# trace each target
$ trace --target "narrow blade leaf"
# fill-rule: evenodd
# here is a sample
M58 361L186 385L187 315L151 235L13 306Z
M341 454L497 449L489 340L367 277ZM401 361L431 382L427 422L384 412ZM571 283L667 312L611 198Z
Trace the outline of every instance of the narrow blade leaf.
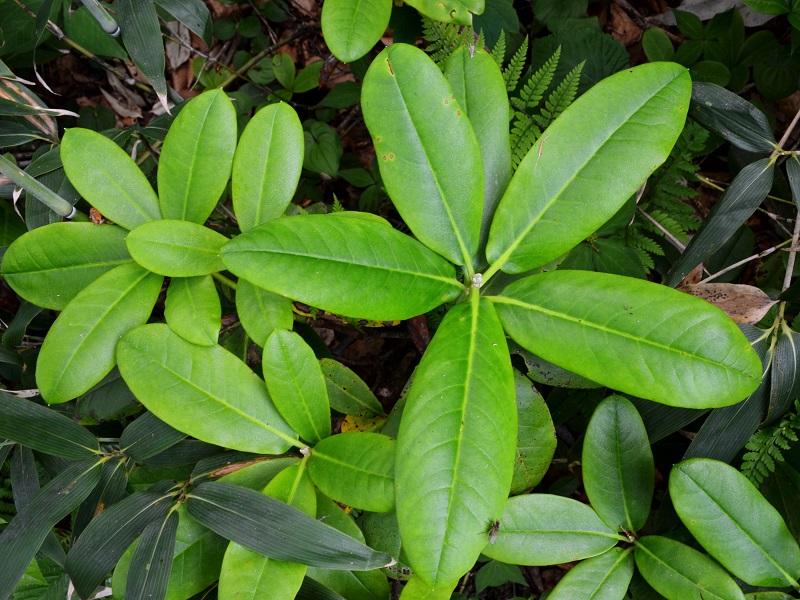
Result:
M123 42L134 63L151 84L162 105L168 110L167 101L167 86L165 76L165 54L158 17L153 0L120 0L115 5L121 28Z
M173 555L179 518L177 512L171 512L164 521L155 520L145 527L134 552L129 571L131 584L126 587L125 598L129 600L147 600L165 598L173 562Z
M284 503L249 489L218 482L208 482L200 485L188 496L186 504L190 514L201 523L217 533L250 549L272 558L327 568L350 570L369 570L385 566L393 561L389 555L375 551L354 539Z
M169 448L185 438L186 434L175 429L162 421L151 412L146 412L125 428L119 440L120 451L138 461L143 461Z
M718 309L699 299L646 281L614 275L581 271L556 271L527 277L508 286L501 296L492 298L505 329L520 345L549 361L614 389L670 405L694 408L732 405L758 387L761 377L761 362L748 341L734 323Z

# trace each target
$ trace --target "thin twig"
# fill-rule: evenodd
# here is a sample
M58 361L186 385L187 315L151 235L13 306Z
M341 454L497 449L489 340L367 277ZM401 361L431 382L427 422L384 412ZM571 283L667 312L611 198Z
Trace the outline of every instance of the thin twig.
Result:
M656 227L658 228L667 239L671 243L681 252L685 251L686 246L656 220L647 213L644 210L637 206L637 211L641 214Z
M791 243L791 238L782 243L759 253L748 257L728 266L704 279L701 283L706 283L738 267L751 261L765 257L773 253L784 246Z
M789 251L789 258L788 256L786 271L782 288L782 292L787 290L790 285L793 273L797 250L798 242L798 238L800 238L800 218L796 218L792 241L792 245Z
M683 41L680 37L650 22L651 21L642 15L626 0L613 0L614 4L622 8L631 19L640 29L645 30L655 27L662 29L672 42L680 43Z

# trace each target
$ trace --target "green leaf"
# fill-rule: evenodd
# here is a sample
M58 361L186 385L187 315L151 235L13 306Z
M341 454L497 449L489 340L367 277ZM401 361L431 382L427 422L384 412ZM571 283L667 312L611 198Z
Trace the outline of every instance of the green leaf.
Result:
M77 190L87 201L105 216L129 231L148 221L161 218L157 197L146 177L128 154L113 141L103 135L87 129L73 128L65 132L61 147L61 158L66 175Z
M393 44L385 49L373 62L365 77L362 92L362 106L365 122L372 137L383 183L404 221L420 241L452 262L460 265L471 264L477 253L483 200L483 170L478 142L464 110L460 106L440 69L423 51L405 44ZM456 148L459 160L452 160Z
M127 53L116 39L106 32L95 17L87 10L86 6L81 6L78 10L72 11L65 25L65 33L84 48L96 55L106 57L113 57L124 61L127 60Z
M226 551L222 566L218 592L220 600L255 600L268 597L275 600L293 600L300 588L307 569L305 565L272 559L248 549L236 543L231 543ZM312 517L316 515L316 498L313 485L304 469L297 465L281 471L267 486L263 493L300 510Z
M206 91L190 101L180 112L172 124L163 144L158 171L159 201L164 218L182 220L202 224L209 217L226 186L230 176L237 138L236 111L223 89Z
M679 259L674 263L667 276L667 285L674 287L693 269L711 255L722 247L747 219L754 213L771 189L774 175L774 166L768 157L748 164L739 172L705 219Z
M145 412L123 430L119 440L120 451L138 461L143 461L171 447L185 438L186 434L175 429L163 422L151 412Z
M499 206L490 231L487 255L493 269L501 268L508 273L519 273L548 263L564 253L595 231L615 213L667 157L683 126L689 103L690 81L687 70L673 63L651 63L623 71L603 80L575 101L544 133L519 166Z
M616 547L600 555L584 560L572 568L558 583L549 596L548 600L573 600L577 598L584 600L623 600L633 575L634 561L631 551Z
M692 118L708 129L715 132L737 147L753 152L770 152L777 147L771 128L765 114L749 102L733 92L712 83L697 82L692 85L691 114Z
M351 432L332 436L320 442L312 451L308 465L309 475L320 490L335 501L352 507L375 512L387 512L393 510L395 502L394 477L395 449L395 441L385 435L363 432Z
M236 309L243 327L249 336L258 346L263 347L271 334L276 329L291 329L293 324L293 317L290 299L263 289L254 285L245 279L240 279L237 285L236 296Z
M157 12L152 0L121 0L114 5L120 24L123 42L134 63L151 84L162 105L167 109L167 85L165 77L165 54Z
M395 470L397 515L406 555L416 575L430 586L452 584L471 568L486 543L486 533L491 522L498 519L511 484L517 425L513 377L504 335L492 306L474 294L469 302L457 305L447 313L416 371L398 432Z
M556 438L554 426L548 409L542 397L532 385L530 380L514 369L514 377L518 418L517 445L511 489L511 494L515 495L532 488L540 482L548 469L556 448Z
M284 503L249 489L217 482L208 482L200 485L188 495L186 504L190 514L200 522L219 534L252 550L276 559L329 568L349 570L370 570L385 566L391 562L391 556L373 550L352 538Z
M793 399L797 397L795 391L800 383L798 368L800 364L798 353L798 346L800 342L800 334L790 329L783 323L774 348L770 378L771 382L769 396L769 404L765 423L769 424L780 418L791 408Z
M158 220L140 226L130 232L126 239L128 250L136 262L152 272L171 277L189 277L207 275L225 269L220 257L221 248L229 241L226 237L210 229L191 222L175 220Z
M737 577L752 585L775 587L796 586L800 571L800 549L779 514L744 476L731 466L714 460L698 458L681 462L673 467L670 475L669 490L676 512L692 534L708 552Z
M482 14L485 6L484 0L449 0L445 1L425 0L413 0L406 3L415 8L424 15L433 19L447 23L455 23L468 26L472 24L472 16Z
M295 332L283 330L275 330L266 341L262 358L262 368L267 387L276 407L289 425L308 443L314 444L331 435L330 410L325 382L318 362L311 347Z
M203 38L207 46L211 48L211 16L207 7L201 0L155 0L155 3L184 25L199 37Z
M90 493L100 480L102 469L96 459L86 459L71 464L57 475L28 502L5 527L0 535L0 556L4 557L0 565L0 598L8 598L30 563L55 524L75 509Z
M476 575L475 582L476 593L480 594L485 589L489 587L502 586L507 583L513 582L523 585L527 584L518 566L514 565L510 565L496 561L490 561L479 569Z
M617 544L622 538L604 524L590 507L570 498L545 494L530 494L509 498L500 520L500 524L495 544L486 544L482 553L491 558L512 564L541 566L570 562L602 554Z
M296 112L287 103L270 104L259 110L245 127L235 153L232 170L232 195L235 214L242 232L283 215L296 190L302 168L304 151L303 130Z
M311 119L303 122L304 136L304 168L315 173L332 178L337 175L343 150L337 131L325 123Z
M365 382L351 370L337 361L330 359L320 359L320 365L325 379L331 408L344 414L356 416L366 416L383 415L384 411L377 399Z
M131 261L125 243L126 230L113 226L96 226L90 223L54 223L33 230L20 237L10 245L3 255L2 267L3 277L18 294L38 306L62 311L78 293L98 277L117 266Z
M126 600L140 600L165 597L167 592L177 532L179 518L177 512L170 512L164 521L156 520L145 527L134 552L130 565L131 584L127 587L125 596Z
M392 7L391 0L368 0L364 2L360 0L326 0L322 6L321 24L324 39L331 52L342 62L352 62L364 56L382 37L388 25Z
M643 49L647 57L650 62L665 61L669 61L673 60L675 53L672 43L665 31L657 27L646 29L642 37L642 43Z
M6 438L39 452L74 460L89 458L99 453L99 445L97 439L87 430L67 417L55 411L46 408L28 400L4 393L0 393L0 438Z
M317 60L310 63L299 72L292 85L292 92L297 93L303 93L315 89L319 87L320 75L321 69L324 64L322 60Z
M247 366L221 347L200 347L185 341L163 324L154 324L136 328L124 336L117 347L120 371L137 398L160 419L179 430L200 440L232 449L268 454L282 454L292 445L297 445L296 436L275 408L264 384Z
M119 266L101 276L76 296L54 322L46 337L37 361L36 381L43 398L50 404L66 402L84 393L106 376L116 364L115 352L118 339L128 330L147 321L161 289L162 277L145 270L133 262Z
M669 600L745 600L741 590L731 577L713 560L696 550L677 541L662 536L646 536L637 540L635 554L636 564L643 577L653 588Z
M148 524L154 521L162 522L168 514L172 498L177 495L177 491L167 491L175 482L164 482L145 492L137 492L104 510L95 517L73 545L67 557L65 568L81 598L89 598L111 570L126 550L141 533Z
M172 330L189 342L203 346L213 346L217 344L221 322L221 305L214 281L210 275L194 277L173 277L167 292L164 315L167 323Z
M593 507L604 523L616 530L623 529L631 534L642 528L649 514L654 490L655 475L653 457L644 424L632 402L621 396L615 395L607 398L596 408L587 428L583 445L582 466L583 481L586 493Z
M508 286L501 296L492 298L505 329L524 348L571 371L617 390L670 405L692 408L732 405L758 387L761 377L761 361L736 325L715 307L699 299L646 281L607 274L578 271L556 271L527 277Z
M418 315L455 298L464 290L456 280L453 266L411 238L379 222L357 218L347 218L335 213L327 215L303 215L271 221L233 239L222 250L223 261L230 271L260 287L321 309L348 316L379 320L405 319Z
M767 14L776 15L786 14L790 12L790 7L786 0L744 0L743 3L756 11Z
M498 204L511 178L511 150L509 134L508 98L503 77L496 62L492 56L481 49L469 49L462 47L454 52L444 65L444 74L458 102L468 117L477 137L484 170L484 197L480 239L483 247L486 242L491 222Z

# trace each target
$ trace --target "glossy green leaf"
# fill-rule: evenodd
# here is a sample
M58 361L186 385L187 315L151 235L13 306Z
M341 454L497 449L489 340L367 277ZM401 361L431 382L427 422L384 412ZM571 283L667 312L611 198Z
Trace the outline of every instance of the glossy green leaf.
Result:
M324 39L331 52L342 62L352 62L364 56L382 37L388 25L392 7L391 0L326 0L322 8L321 23Z
M73 545L68 554L65 568L75 586L77 593L85 599L91 596L127 549L151 521L164 521L169 510L172 498L177 495L176 491L167 491L173 482L164 482L145 492L137 492L104 510L95 517Z
M497 538L493 545L484 540L483 554L491 558L512 564L527 565L550 565L575 561L601 554L614 546L622 538L604 524L589 506L567 497L544 494L530 494L509 498L500 520Z
M646 281L607 274L578 271L556 271L527 277L508 286L501 295L492 298L504 327L511 337L528 350L571 371L617 390L670 405L694 408L731 405L754 390L761 380L760 360L740 330L719 309L699 299Z
M329 568L349 570L369 570L379 568L390 563L392 559L389 555L377 552L348 536L286 504L252 490L218 482L202 483L190 493L186 503L190 514L197 520L219 534L252 550L276 559Z
M674 263L667 276L666 284L674 287L693 269L716 251L720 249L749 217L753 214L769 192L773 182L774 168L768 157L747 165L739 172L705 219L679 259Z
M87 391L106 376L116 364L115 350L119 338L128 330L147 321L160 291L162 278L132 263L119 266L101 276L77 295L57 318L46 337L37 361L36 380L42 396L49 403L61 403L72 399Z
M269 337L275 329L291 329L293 324L293 316L290 299L258 287L254 285L245 279L240 279L237 285L236 296L236 309L240 320L249 337L259 346L263 347Z
M744 600L744 595L739 587L723 568L710 558L698 551L677 541L662 536L645 536L637 541L635 554L636 564L641 574L654 589L669 600Z
M393 44L385 49L372 63L365 77L362 92L362 108L364 119L372 137L383 183L404 221L421 242L456 264L471 264L478 248L483 198L483 170L478 142L465 112L460 106L439 67L421 50L405 44ZM459 160L452 160L456 148Z
M8 598L53 527L63 518L74 510L90 493L100 480L102 469L96 459L87 459L71 464L48 483L13 517L0 534L0 556L4 557L0 563L0 598Z
M277 103L261 108L245 127L235 153L232 170L232 192L234 211L242 232L283 215L295 192L302 168L304 149L302 126L294 109L286 103Z
M213 346L217 344L221 322L221 303L213 280L210 275L194 277L173 277L167 292L164 315L167 323L172 330L189 342L204 346Z
M511 489L511 494L515 495L532 488L539 483L547 471L556 448L556 437L553 422L544 400L526 377L514 369L514 377L518 418L517 445Z
M772 152L777 146L772 132L772 128L763 112L737 94L715 84L704 82L695 82L692 87L691 110L692 118L708 129L718 134L738 147L751 152Z
M228 182L236 146L237 132L235 109L223 90L217 89L207 91L193 99L182 109L172 124L163 144L158 171L158 187L161 210L165 219L174 219L203 224L212 212Z
M477 137L484 171L484 197L480 241L485 245L496 208L512 176L508 100L504 79L494 57L481 49L460 47L454 52L444 65L444 74L459 104L467 115Z
M186 434L175 429L162 421L151 412L145 412L123 430L119 440L120 451L138 461L143 461L171 447L185 438Z
M112 226L96 226L90 223L55 223L32 230L12 243L3 255L2 266L2 276L17 293L35 305L56 310L63 310L78 293L103 273L131 260L125 244L126 230Z
M371 416L384 414L383 408L366 383L351 370L337 361L330 359L320 359L320 365L325 379L331 408L346 415L361 416Z
M124 336L117 347L120 372L138 399L152 412L166 423L200 440L237 450L279 455L295 443L296 435L285 422L273 405L264 382L243 363L219 346L203 347L186 342L162 323L135 328Z
M231 543L226 551L221 570L218 595L220 600L256 600L267 597L276 600L293 600L300 588L307 569L305 565L272 559L248 549L236 543ZM263 493L284 502L313 517L316 513L316 498L313 485L309 479L306 471L298 466L292 466L279 473L267 486Z
M699 458L681 462L674 466L670 475L669 490L676 512L697 541L715 558L732 573L749 584L759 586L780 587L795 585L800 574L800 549L779 514L746 478L734 468L719 461Z
M388 512L394 508L394 481L395 441L384 435L365 432L349 432L330 437L317 444L312 451L308 465L309 475L320 490L335 501L352 507L375 512Z
M485 544L489 524L498 518L511 485L517 425L514 383L504 335L492 305L474 294L469 302L458 304L447 313L415 373L398 432L395 469L397 517L408 562L425 583L434 586L456 581L471 568Z
M73 127L65 132L61 147L61 157L64 169L69 180L85 199L105 216L126 229L132 229L148 221L161 218L157 197L146 177L127 153L109 138L90 130Z
M644 424L635 407L624 397L615 395L605 399L596 409L587 428L583 444L582 467L583 481L586 493L595 511L609 527L633 533L642 528L649 514L654 490L655 475L653 457Z
M89 458L99 453L99 444L94 435L71 419L55 411L48 409L29 400L0 392L0 438L7 438L36 451L75 460Z
M151 84L162 105L167 109L167 85L165 75L165 55L158 17L153 0L121 0L114 5L119 21L124 45L135 65L148 80Z
M308 443L314 444L331 435L330 409L324 378L313 350L297 333L280 329L274 331L266 341L262 358L262 368L267 387L276 407L288 424Z
M226 237L208 228L187 221L167 220L158 220L143 225L130 232L126 239L128 250L135 261L143 267L155 273L172 277L189 277L207 275L224 269L220 256L221 248L229 241Z
M179 518L177 512L170 512L164 521L158 520L154 521L145 527L134 552L130 566L131 584L127 586L125 598L129 600L143 600L155 598L164 598L167 592L172 565Z
M546 264L565 253L604 224L668 156L683 126L688 108L691 82L686 69L674 63L651 63L622 71L600 82L576 100L542 135L540 140L521 162L497 210L490 232L486 255L494 269L500 268L509 273L518 273Z
M422 14L438 21L457 23L461 25L472 25L472 16L482 14L484 10L484 0L449 0L445 1L425 0L413 0L407 3L415 8Z
M574 566L558 583L549 596L549 600L574 600L578 598L582 600L623 600L632 577L634 566L634 559L630 549L626 550L616 547L602 554L583 561Z
M348 316L378 320L406 319L424 313L445 302L455 299L464 289L456 279L453 266L418 242L380 222L357 218L345 218L334 213L327 215L303 215L271 221L233 239L222 249L222 257L226 267L235 274L262 288L300 301L317 308Z

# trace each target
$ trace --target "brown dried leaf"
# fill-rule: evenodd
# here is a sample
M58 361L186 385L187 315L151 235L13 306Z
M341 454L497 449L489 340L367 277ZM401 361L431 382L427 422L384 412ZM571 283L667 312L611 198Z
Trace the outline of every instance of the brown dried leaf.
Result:
M756 287L742 284L716 283L687 285L676 288L682 291L691 294L713 304L722 310L736 323L754 324L760 321L777 301L772 299L762 290Z

